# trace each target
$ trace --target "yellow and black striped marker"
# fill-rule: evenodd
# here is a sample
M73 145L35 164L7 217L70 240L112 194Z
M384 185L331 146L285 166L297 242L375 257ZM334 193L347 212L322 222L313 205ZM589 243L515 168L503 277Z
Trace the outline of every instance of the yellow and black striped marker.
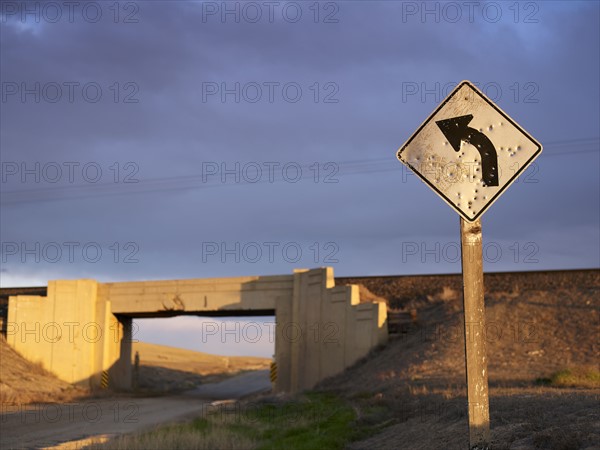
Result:
M109 385L109 376L107 371L103 371L101 377L101 388L103 389L107 389Z

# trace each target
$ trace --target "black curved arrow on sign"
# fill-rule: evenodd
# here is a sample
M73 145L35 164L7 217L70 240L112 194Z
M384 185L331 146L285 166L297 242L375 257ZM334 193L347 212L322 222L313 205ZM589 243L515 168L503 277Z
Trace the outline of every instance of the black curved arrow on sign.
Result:
M452 146L456 152L460 151L460 142L464 141L476 147L481 156L482 166L482 177L483 181L486 186L499 186L497 153L493 144L487 136L481 132L468 126L473 117L471 114L448 119L436 121L436 123L448 141Z

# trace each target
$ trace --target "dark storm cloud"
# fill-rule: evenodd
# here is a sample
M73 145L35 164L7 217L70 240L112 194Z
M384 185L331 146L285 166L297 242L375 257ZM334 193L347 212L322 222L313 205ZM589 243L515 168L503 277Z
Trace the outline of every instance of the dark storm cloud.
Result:
M11 256L3 266L22 277L92 277L112 279L242 275L249 273L285 273L297 266L325 265L322 253L315 259L309 246L335 242L339 247L336 269L340 274L445 272L460 270L455 263L402 259L403 244L426 241L430 245L457 241L457 215L413 176L405 174L393 154L444 97L438 87L467 78L489 87L490 96L501 90L496 102L543 143L567 142L546 147L533 182L514 185L484 216L484 236L502 243L506 254L512 242L534 242L540 247L540 263L516 266L520 269L598 266L598 138L599 133L598 4L538 3L537 23L524 23L524 4L517 24L507 6L496 24L476 13L474 21L422 20L420 15L406 16L407 2L338 2L337 23L314 23L307 3L303 4L303 20L292 24L276 13L274 22L221 21L219 15L206 15L206 4L191 2L138 2L137 23L115 23L108 8L99 22L21 23L14 16L2 22L1 82L98 83L104 96L96 104L82 99L80 93L74 102L21 102L18 95L2 101L2 162L53 162L97 163L104 171L98 187L80 178L73 184L85 186L77 191L64 177L58 184L68 188L53 195L49 183L22 182L14 175L1 185L4 191L38 190L2 204L2 242L98 242L110 257L110 244L134 242L139 248L137 264L116 264L108 256L95 263L23 264ZM301 181L251 184L220 183L217 175L208 184L201 181L203 163L228 163L299 162L306 177ZM284 260L234 263L202 260L202 242L267 242L298 242L309 256L295 264ZM263 97L257 103L212 95L203 100L203 83L231 88L235 83L263 85ZM296 104L284 100L279 87L271 104L264 83L298 83L304 95ZM140 183L132 186L121 182L128 162L134 163ZM336 163L338 183L322 183L327 161ZM422 92L406 97L406 85L432 90L421 100ZM491 271L515 268L510 257L490 267ZM309 166L318 161L320 180L316 184ZM119 183L113 183L112 163L120 163ZM374 160L378 163L345 165L353 160ZM578 138L597 138L585 148ZM324 96L331 94L338 103L324 103ZM565 242L572 242L571 254L565 257ZM314 102L314 83L318 83L319 101ZM114 83L118 83L119 101L114 101ZM577 237L566 231L576 223ZM138 103L124 103L127 94ZM525 103L527 94L538 102Z

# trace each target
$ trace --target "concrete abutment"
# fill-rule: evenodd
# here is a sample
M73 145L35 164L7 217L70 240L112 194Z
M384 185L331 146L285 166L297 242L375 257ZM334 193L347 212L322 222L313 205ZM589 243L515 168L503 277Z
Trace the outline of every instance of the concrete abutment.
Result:
M312 388L319 381L341 372L369 353L374 348L387 342L387 312L385 303L360 303L358 286L335 286L332 268L297 270L291 275L135 282L99 283L94 280L58 280L49 282L47 296L15 296L8 299L7 342L28 360L41 363L43 367L67 382L100 388L108 377L110 387L122 390L132 389L132 320L137 317L166 317L184 314L224 314L232 316L274 311L276 316L275 339L275 361L277 365L277 379L274 385L274 391L293 393Z

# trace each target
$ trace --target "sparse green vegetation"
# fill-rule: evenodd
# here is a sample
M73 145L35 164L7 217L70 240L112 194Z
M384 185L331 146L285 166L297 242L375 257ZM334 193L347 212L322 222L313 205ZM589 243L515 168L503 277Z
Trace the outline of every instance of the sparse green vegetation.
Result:
M597 369L586 367L577 367L573 368L568 368L555 372L549 377L536 378L536 384L559 387L574 387L595 388L600 387L600 373Z
M215 428L205 429L204 425L197 421L191 424L165 426L149 432L132 435L123 435L103 443L97 443L85 448L97 450L137 450L164 449L183 450L246 449L256 449L256 442L239 434L230 432L227 428Z
M313 393L307 394L295 401L262 401L258 403L233 403L207 408L205 416L190 423L163 427L146 433L121 437L103 444L97 444L93 448L105 450L170 448L171 449L213 449L217 448L260 449L264 450L280 448L306 450L318 448L341 449L350 441L367 436L369 432L367 425L359 426L357 422L357 414L347 402L330 393Z

